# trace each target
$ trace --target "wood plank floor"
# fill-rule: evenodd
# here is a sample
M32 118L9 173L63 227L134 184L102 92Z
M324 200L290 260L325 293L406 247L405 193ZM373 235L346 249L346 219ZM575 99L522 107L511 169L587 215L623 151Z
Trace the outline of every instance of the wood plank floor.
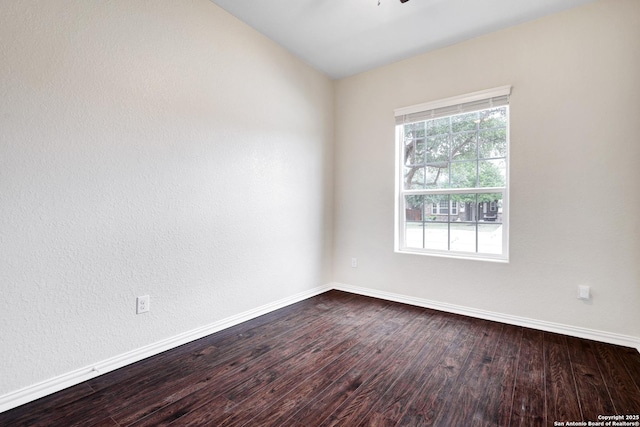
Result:
M215 334L0 414L0 426L421 426L545 426L568 421L598 421L598 415L640 415L640 355L637 350L373 299L336 291L331 291Z

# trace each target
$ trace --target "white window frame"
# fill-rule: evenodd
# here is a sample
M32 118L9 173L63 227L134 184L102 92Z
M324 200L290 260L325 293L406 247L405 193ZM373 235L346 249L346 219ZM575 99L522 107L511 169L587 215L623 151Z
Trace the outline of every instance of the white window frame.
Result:
M507 103L507 133L506 137L507 145L505 158L506 166L505 187L441 188L413 190L404 189L404 141L403 124L396 124L396 177L395 238L394 250L398 253L416 254L454 258L473 259L502 262L508 262L509 256L509 170L510 166L509 155L510 151L509 118L509 109ZM495 254L472 252L458 252L451 250L440 250L409 247L405 245L405 196L412 195L440 195L469 194L502 193L501 213L502 221L502 254ZM399 117L418 114L422 112L441 108L454 107L464 104L482 101L501 96L510 96L511 86L500 87L402 108L394 110L397 123ZM436 215L433 204L431 208L432 214ZM449 209L449 216L453 216L452 212L450 204ZM455 215L460 212L459 205ZM436 210L440 212L439 203ZM449 115L456 115L455 111Z

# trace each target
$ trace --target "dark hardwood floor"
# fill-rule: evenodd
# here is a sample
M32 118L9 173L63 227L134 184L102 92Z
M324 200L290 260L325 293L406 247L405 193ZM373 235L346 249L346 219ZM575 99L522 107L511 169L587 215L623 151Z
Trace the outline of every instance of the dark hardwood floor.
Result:
M598 421L598 415L640 415L640 355L637 350L358 296L334 290L215 334L0 414L0 426L312 426L553 426L555 421Z

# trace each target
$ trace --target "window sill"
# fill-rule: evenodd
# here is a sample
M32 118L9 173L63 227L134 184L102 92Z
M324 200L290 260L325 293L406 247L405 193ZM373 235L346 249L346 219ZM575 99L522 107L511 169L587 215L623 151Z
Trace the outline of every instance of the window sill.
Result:
M393 251L399 254L414 255L435 257L444 258L478 261L484 261L496 263L507 264L509 263L509 259L505 257L479 255L475 255L453 252L442 252L422 251L414 249L397 249Z

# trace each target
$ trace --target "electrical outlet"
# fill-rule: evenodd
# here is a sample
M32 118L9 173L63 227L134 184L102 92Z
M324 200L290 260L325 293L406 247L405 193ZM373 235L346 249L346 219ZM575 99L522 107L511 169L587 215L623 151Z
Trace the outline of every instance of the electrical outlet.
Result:
M588 300L591 298L590 293L590 286L581 285L579 286L578 287L578 297L579 299Z
M351 259L351 267L353 268L357 268L358 266L357 257L356 259L355 257Z
M144 295L146 296L141 296L137 297L136 302L136 314L139 314L144 313L150 311L150 296L148 295Z

